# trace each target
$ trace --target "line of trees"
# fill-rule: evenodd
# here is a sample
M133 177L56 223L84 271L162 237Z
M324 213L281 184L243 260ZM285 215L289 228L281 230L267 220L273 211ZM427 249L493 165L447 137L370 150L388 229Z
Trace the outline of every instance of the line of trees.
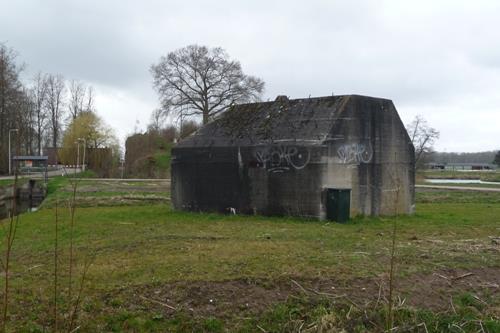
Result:
M463 153L449 152L435 152L432 154L431 161L437 163L489 163L495 163L495 154L499 155L499 163L500 161L500 155L495 151L486 151L482 152L467 152Z
M59 147L62 142L65 130L81 113L94 113L94 92L92 87L75 80L67 80L60 75L45 73L38 73L26 84L22 82L21 75L25 66L18 61L16 52L4 44L0 44L0 174L8 172L9 131L12 141L12 152L21 155L41 155L44 147Z
M426 119L421 115L417 115L412 122L406 125L406 128L415 149L415 161L417 169L424 168L426 163L434 162L435 163L492 163L500 166L500 151L467 152L463 153L451 152L439 152L435 151L433 145L439 138L441 132L430 126Z

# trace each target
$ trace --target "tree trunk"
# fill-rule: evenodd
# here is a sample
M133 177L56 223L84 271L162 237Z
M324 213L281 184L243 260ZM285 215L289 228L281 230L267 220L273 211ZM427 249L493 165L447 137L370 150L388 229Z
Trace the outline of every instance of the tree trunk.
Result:
M209 107L208 98L205 98L205 100L203 104L203 125L206 125L208 123L209 119Z

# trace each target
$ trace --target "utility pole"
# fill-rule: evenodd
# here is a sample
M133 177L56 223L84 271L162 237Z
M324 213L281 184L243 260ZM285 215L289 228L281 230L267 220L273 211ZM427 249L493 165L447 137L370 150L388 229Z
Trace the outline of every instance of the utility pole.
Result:
M87 140L84 139L86 138L77 138L78 142L82 142L83 140L83 154L82 163L82 167L81 171L85 171L85 152L87 149ZM80 166L80 164L77 165Z
M86 149L86 139L84 138L80 138L77 140L82 141L83 141L84 148L83 153L82 170L83 171L85 171L85 165Z
M11 133L13 132L17 132L20 130L16 129L9 129L9 145L8 149L9 165L9 175L11 175L12 171L12 164L11 147Z
M123 158L120 159L121 165L121 177L123 180L124 176L124 165L125 159Z
M78 169L80 165L80 159L79 161L80 152L80 148L79 150L80 145L80 141L79 138L76 142L75 140L75 144L77 144L77 160L75 172L76 172L76 169Z

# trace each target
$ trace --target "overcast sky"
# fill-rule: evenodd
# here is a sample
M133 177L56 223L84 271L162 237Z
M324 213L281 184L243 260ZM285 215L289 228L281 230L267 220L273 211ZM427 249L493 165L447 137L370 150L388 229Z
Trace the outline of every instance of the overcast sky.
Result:
M419 113L442 134L435 147L439 151L479 151L500 149L500 1L421 0L417 1L317 1L227 0L221 1L115 0L0 0L0 41L18 52L18 60L27 64L23 77L27 81L38 71L63 75L67 79L81 80L95 87L97 112L116 130L121 139L134 131L137 120L141 129L145 128L152 110L159 106L148 68L169 52L190 44L224 47L231 57L240 61L245 73L261 77L266 83L265 99L274 99L279 93L295 98L336 94L362 94L392 99L405 123L409 122Z

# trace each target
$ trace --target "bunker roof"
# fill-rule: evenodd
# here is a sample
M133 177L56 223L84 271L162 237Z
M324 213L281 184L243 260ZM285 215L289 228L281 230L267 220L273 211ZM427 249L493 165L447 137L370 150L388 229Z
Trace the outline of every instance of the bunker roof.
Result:
M375 103L392 103L390 100L358 95L340 95L335 96L295 99L289 99L285 96L278 96L275 101L243 104L233 106L219 117L201 128L196 132L179 143L176 147L185 148L193 147L248 146L273 143L301 143L311 145L320 144L328 137L335 122L349 103L354 100Z

